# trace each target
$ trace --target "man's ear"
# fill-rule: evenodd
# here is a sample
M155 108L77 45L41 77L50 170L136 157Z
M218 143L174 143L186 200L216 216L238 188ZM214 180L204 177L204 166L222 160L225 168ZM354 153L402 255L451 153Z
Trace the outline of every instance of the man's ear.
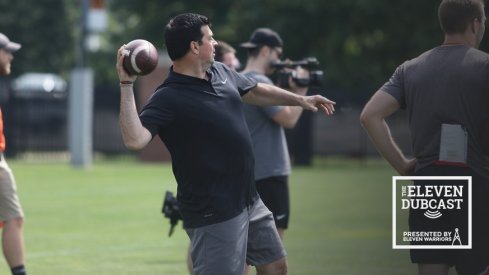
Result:
M197 55L199 52L200 46L198 42L196 41L191 41L190 44L190 51L195 54Z
M271 50L271 48L267 46L262 46L259 52L259 55L262 56L268 56L270 54Z
M474 34L476 34L478 30L479 27L480 29L480 24L482 24L482 23L478 18L474 18L470 23L470 31Z

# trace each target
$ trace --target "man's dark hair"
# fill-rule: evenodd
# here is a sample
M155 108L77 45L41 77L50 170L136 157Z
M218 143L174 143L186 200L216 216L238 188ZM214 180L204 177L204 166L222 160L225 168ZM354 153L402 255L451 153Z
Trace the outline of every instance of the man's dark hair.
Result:
M208 25L211 26L209 19L202 15L191 13L185 13L176 16L170 20L168 24L166 25L164 34L167 51L171 60L173 61L183 57L187 53L190 48L190 42L195 41L202 43L203 34L200 27Z
M438 10L438 14L440 25L443 30L446 34L452 34L463 33L468 25L472 20L476 18L482 22L484 15L484 0L443 0L440 4Z

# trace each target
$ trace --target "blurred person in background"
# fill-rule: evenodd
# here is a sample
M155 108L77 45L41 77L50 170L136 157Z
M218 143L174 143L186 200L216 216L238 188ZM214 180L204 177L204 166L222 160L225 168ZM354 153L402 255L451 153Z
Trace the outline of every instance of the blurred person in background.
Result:
M255 158L255 180L258 193L265 204L273 214L277 229L282 240L289 223L290 207L288 180L291 170L290 158L284 128L291 129L296 125L304 109L296 106L261 106L245 104L244 109L246 119L252 139ZM272 66L273 62L280 61L283 49L283 43L281 37L274 31L268 28L258 28L252 34L248 42L242 43L239 47L246 48L248 55L246 65L242 73L261 83L274 84L269 77L276 71ZM299 95L306 95L308 88L298 86L289 78L289 90ZM297 68L296 73L303 77L308 74L304 69Z
M217 41L218 44L216 45L215 50L215 60L223 63L233 70L238 71L240 68L240 62L238 58L236 56L236 51L232 46L227 43L223 41Z
M12 172L5 159L4 152L6 147L6 143L3 128L3 117L0 109L0 218L3 223L2 242L2 247L5 258L11 270L13 275L27 275L24 264L24 251L23 228L24 214L18 198L16 183ZM10 41L8 37L0 32L0 75L9 75L11 71L11 63L13 59L13 53L21 48L20 44Z

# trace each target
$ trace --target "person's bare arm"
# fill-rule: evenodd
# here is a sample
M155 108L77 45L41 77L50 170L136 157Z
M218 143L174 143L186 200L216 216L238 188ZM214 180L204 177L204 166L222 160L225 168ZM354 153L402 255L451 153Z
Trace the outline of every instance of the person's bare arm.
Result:
M143 148L151 141L152 137L151 133L142 125L138 115L133 90L133 84L121 84L120 118L120 125L124 143L127 148L133 150L138 150ZM137 77L128 75L123 68L122 64L124 56L123 55L124 46L122 46L118 52L116 68L121 83L128 81L133 83Z
M303 109L303 108L296 106L285 106L285 107L276 113L272 118L274 122L287 129L291 129L294 128L298 121L302 113Z
M291 129L295 127L304 109L298 106L284 106L281 110L276 113L272 118L274 122L287 129ZM293 81L290 75L288 81L290 91L296 94L303 96L307 95L308 87L303 87L298 85ZM309 72L301 67L297 67L294 71L295 75L300 78L309 78Z
M265 106L281 105L284 106L300 106L305 109L315 112L320 109L327 115L332 115L334 112L334 102L320 95L306 96L298 95L273 85L262 83L258 83L255 87L242 97L243 101L250 104Z
M400 106L397 100L389 94L383 91L378 90L366 105L363 110L360 117L361 123L378 151L400 175L409 175L414 169L416 163L416 159L408 159L396 144L391 134L389 127L386 122L385 119L399 109Z

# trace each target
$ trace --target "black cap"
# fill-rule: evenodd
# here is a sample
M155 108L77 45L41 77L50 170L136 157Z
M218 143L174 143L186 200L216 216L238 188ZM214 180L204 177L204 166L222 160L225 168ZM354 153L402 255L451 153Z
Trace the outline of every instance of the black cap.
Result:
M2 33L0 33L0 49L2 49L2 48L7 50L10 52L14 52L20 49L22 45L14 42L11 42L7 36Z
M268 46L272 48L278 47L282 47L283 45L282 39L280 37L276 32L268 28L257 28L252 34L249 41L244 43L240 44L240 47L245 48L254 48L262 46Z

